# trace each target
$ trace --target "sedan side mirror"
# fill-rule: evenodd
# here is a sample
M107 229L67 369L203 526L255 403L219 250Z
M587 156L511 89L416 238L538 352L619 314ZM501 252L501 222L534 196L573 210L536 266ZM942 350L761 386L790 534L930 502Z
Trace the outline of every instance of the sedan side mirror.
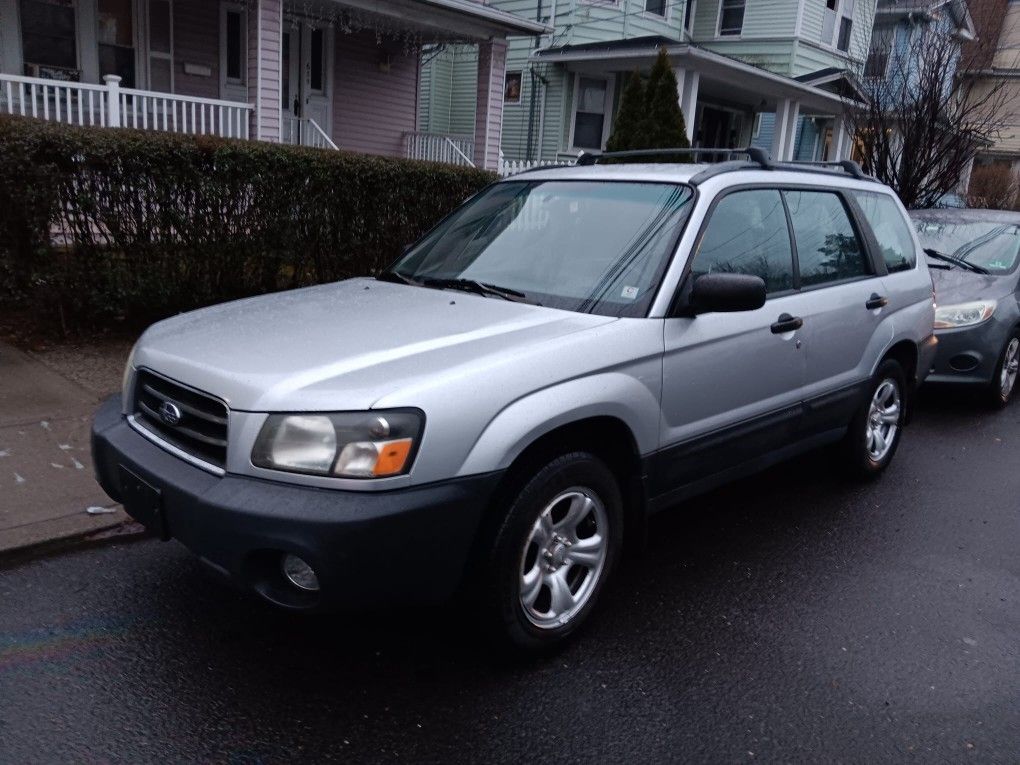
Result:
M766 288L763 279L756 276L732 273L703 274L695 279L690 296L690 306L694 314L714 312L735 312L756 310L764 305L766 297Z

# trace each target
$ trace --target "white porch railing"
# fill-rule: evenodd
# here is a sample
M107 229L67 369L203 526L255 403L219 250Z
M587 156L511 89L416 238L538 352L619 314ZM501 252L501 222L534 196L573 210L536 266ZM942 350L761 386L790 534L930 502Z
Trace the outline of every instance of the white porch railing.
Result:
M474 140L469 137L415 131L404 134L405 144L405 157L411 159L431 161L474 167Z
M235 138L249 138L252 104L124 88L120 88L120 78L114 75L104 76L105 85L62 81L5 74L0 74L0 112L83 126L126 127L193 134L204 134Z
M537 167L560 166L567 166L574 165L575 161L563 160L552 160L548 161L538 160L506 160L500 155L497 172L500 177L505 177Z
M312 118L300 118L284 114L283 119L281 142L287 144L304 146L316 148L337 150L339 148L324 130Z

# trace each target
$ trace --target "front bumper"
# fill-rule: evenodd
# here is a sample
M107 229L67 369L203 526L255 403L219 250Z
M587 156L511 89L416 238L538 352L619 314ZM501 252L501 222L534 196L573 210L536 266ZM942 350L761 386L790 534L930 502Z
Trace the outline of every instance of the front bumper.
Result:
M496 473L385 492L344 491L301 486L232 475L217 477L159 448L130 427L121 413L120 396L105 401L95 416L92 431L92 449L97 481L115 501L125 501L124 468L159 492L159 514L154 518L145 508L125 508L166 539L175 538L229 578L282 606L298 609L370 608L384 605L439 602L452 596L460 585L485 509L501 475ZM287 583L279 569L283 553L295 554L310 564L319 578L320 590L312 594Z
M980 385L987 384L993 379L1000 355L1012 328L1012 323L997 321L994 316L991 320L975 326L956 329L937 330L938 350L927 382L941 384L946 383Z

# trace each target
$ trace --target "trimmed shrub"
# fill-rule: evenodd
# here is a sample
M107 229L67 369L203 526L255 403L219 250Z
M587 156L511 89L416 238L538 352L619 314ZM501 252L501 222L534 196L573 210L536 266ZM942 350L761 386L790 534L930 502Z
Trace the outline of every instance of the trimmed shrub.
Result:
M135 327L181 311L244 296L375 273L387 266L401 251L467 197L494 180L493 174L471 168L256 142L119 129L76 128L17 117L0 117L0 301L40 308L44 317L91 329L126 323Z

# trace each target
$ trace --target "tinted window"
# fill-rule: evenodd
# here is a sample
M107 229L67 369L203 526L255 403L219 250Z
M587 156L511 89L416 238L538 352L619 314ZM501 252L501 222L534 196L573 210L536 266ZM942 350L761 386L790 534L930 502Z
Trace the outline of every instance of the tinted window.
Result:
M779 192L774 190L749 190L729 194L720 201L712 213L691 271L695 276L711 273L738 273L759 276L765 281L767 292L772 293L793 289L793 260L787 220Z
M784 192L791 216L798 255L801 286L809 286L867 275L869 271L863 251L844 206L838 195L828 192L798 191Z
M903 271L912 269L916 262L915 245L907 223L895 201L887 195L863 192L855 192L855 197L878 243L889 272Z

